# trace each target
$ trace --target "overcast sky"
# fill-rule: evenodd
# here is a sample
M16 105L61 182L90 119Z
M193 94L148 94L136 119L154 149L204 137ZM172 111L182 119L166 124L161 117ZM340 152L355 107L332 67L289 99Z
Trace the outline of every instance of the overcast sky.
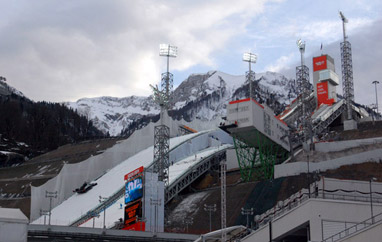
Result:
M247 70L247 64L242 62L242 53L250 51L258 54L258 63L254 66L255 72L276 71L294 79L296 66L299 60L299 53L295 43L299 37L306 41L306 61L310 70L312 56L321 54L320 47L323 43L323 53L328 54L335 58L337 73L341 74L339 43L342 37L342 28L338 13L338 9L342 11L349 20L347 27L349 39L353 48L353 58L355 93L356 101L367 105L375 102L374 88L371 82L379 79L381 83L378 91L382 94L382 0L324 0L320 1L274 0L222 0L218 1L198 0L180 0L176 1L154 0L21 0L0 0L1 11L0 34L0 75L6 77L9 84L21 91L28 97L36 101L74 101L83 97L111 96L120 97L133 95L146 96L152 94L148 84L157 84L166 67L165 58L159 56L159 43L168 43L178 46L178 57L170 60L170 67L176 86L192 73L202 73L212 70L219 70L230 74L241 75ZM337 92L342 93L340 84Z

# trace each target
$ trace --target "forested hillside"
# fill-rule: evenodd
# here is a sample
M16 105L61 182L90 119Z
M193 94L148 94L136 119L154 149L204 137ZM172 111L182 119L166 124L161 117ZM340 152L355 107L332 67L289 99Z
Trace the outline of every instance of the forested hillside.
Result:
M0 142L2 147L6 146L7 141L23 142L23 145L33 149L37 149L43 152L54 149L61 145L90 138L98 137L103 135L98 129L94 127L91 121L88 121L86 117L80 115L75 111L66 107L62 104L45 102L34 102L22 96L13 94L4 96L0 95ZM7 150L17 152L17 150L11 150Z

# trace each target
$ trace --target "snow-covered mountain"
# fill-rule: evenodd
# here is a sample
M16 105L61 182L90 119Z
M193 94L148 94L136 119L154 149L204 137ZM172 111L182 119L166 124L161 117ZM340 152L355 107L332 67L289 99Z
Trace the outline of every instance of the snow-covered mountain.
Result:
M249 95L249 88L244 75L235 76L218 71L211 71L204 74L192 74L185 80L174 90L172 99L173 107L172 115L176 118L183 118L186 120L198 119L207 121L219 119L226 114L226 107L229 101L243 98ZM87 98L80 99L76 102L67 102L65 104L91 119L96 127L106 133L109 132L110 135L118 135L133 122L145 116L153 116L159 114L159 107L153 101L152 96L146 97L131 96L124 98L107 97ZM294 81L278 73L270 72L256 74L254 85L254 97L261 102L265 102L275 110L275 112L280 112L283 107L292 99L296 97L296 92Z

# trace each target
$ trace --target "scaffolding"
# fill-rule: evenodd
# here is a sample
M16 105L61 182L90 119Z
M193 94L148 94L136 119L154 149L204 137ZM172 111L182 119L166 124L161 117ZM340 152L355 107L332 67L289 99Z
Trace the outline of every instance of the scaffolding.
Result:
M288 156L288 152L283 149L278 145L267 138L263 135L261 133L257 132L255 139L258 145L257 147L250 145L241 140L234 136L234 143L236 154L238 161L241 174L241 179L246 182L253 180L265 180L272 179L274 174L274 165L280 160L286 159Z

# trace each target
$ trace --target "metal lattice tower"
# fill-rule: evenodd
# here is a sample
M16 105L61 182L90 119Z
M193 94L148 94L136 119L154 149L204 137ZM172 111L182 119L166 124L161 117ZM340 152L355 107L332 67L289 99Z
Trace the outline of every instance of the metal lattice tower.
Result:
M227 240L226 237L226 230L225 232L226 226L226 171L227 167L226 160L222 160L220 167L221 165L221 223L222 241L224 242Z
M173 75L169 71L169 57L177 57L177 47L166 44L160 44L160 56L163 56L167 57L167 71L161 75L161 88L151 86L154 92L154 101L160 105L160 125L154 127L154 172L158 174L158 179L165 182L165 186L168 185L169 167L169 147L170 131L169 127L165 125L164 120L168 113L168 109L170 108L171 98L173 83Z
M341 52L342 74L342 78L343 92L346 103L347 111L347 120L351 120L352 118L352 110L351 105L354 100L353 74L351 45L350 43L347 39L345 25L348 21L341 11L339 13L342 21L343 29L343 39L344 41L340 43Z
M305 42L302 42L300 38L297 42L298 47L300 51L301 57L301 66L296 67L296 80L298 87L299 100L301 103L301 114L300 118L301 122L300 123L303 128L304 141L307 141L311 135L310 109L309 100L310 91L309 78L309 69L304 63Z
M243 56L243 61L248 62L249 66L249 69L247 73L246 71L246 79L249 83L249 98L253 98L253 82L255 78L255 74L252 70L251 72L251 65L252 63L256 63L257 59L257 55L256 55L252 53L244 53Z

